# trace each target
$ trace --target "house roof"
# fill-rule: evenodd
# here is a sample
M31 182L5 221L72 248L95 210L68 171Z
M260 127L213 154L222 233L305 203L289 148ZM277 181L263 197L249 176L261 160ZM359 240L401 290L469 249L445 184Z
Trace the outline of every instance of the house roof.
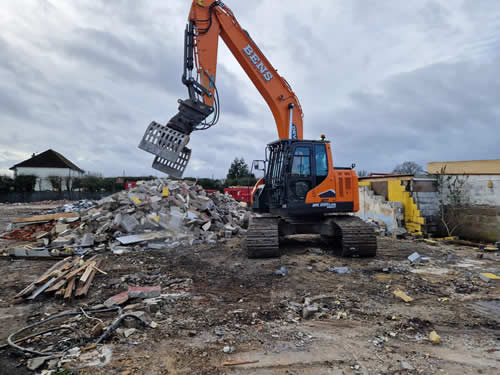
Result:
M17 164L10 168L11 171L19 167L40 168L67 168L75 170L84 173L84 170L81 169L62 155L59 153L51 149L48 150L22 162Z

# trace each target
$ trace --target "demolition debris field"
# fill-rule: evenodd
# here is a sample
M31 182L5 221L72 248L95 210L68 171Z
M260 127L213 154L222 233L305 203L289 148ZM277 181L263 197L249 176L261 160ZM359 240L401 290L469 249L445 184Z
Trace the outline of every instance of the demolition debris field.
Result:
M500 364L500 285L479 279L479 273L498 270L498 252L484 253L476 248L379 237L379 254L374 259L345 259L332 256L315 236L302 236L284 241L281 259L250 260L245 257L244 238L234 237L218 242L118 254L109 251L99 254L101 273L96 273L92 287L86 296L66 300L45 294L32 301L15 301L14 296L49 269L56 261L1 257L2 281L0 292L0 339L3 344L10 333L53 314L101 305L108 298L127 291L130 286L161 287L160 297L146 299L134 298L120 304L129 312L141 312L152 324L147 327L130 323L115 329L97 350L90 345L96 340L97 317L106 328L118 315L113 312L87 317L71 317L59 323L73 325L83 332L76 339L67 332L55 332L39 341L24 343L24 347L60 346L65 341L81 350L61 366L87 374L403 374L411 373L428 374L496 374ZM27 359L11 349L1 349L0 373L12 374L34 373L26 368ZM33 215L33 210L23 211L4 204L0 210L10 216ZM412 265L407 257L416 251L430 260ZM428 337L433 330L440 336L439 344L433 344ZM398 289L414 301L405 302L394 294ZM333 272L334 267L343 267L341 273ZM37 371L49 366L45 362ZM4 240L2 246L13 244Z

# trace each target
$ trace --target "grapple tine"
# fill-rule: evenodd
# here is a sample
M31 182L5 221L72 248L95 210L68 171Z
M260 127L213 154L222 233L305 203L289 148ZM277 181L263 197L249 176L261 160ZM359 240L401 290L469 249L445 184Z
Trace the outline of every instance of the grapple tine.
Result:
M189 136L167 126L165 126L153 121L148 127L138 147L143 150L151 153L164 159L167 159L175 162L189 141Z
M180 153L177 159L174 161L166 159L156 156L153 162L152 167L155 169L177 178L181 178L186 167L190 159L191 154L191 150L189 148L185 147Z

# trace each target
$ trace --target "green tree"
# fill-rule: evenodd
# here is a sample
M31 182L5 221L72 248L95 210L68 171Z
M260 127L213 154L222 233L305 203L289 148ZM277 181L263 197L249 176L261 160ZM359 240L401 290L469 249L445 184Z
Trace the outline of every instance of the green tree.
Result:
M96 176L89 175L85 176L81 179L81 184L80 184L83 191L90 192L97 192L101 190L101 178Z
M37 181L37 177L34 175L17 175L14 181L14 185L15 191L20 192L33 192Z
M251 185L255 184L256 180L255 175L249 172L249 168L244 159L236 157L233 161L227 173L225 186L244 185Z
M7 176L0 176L0 193L7 193L13 190L14 188L14 180L11 178Z
M208 178L201 178L197 180L197 183L205 189L222 191L223 187L223 184L221 180Z

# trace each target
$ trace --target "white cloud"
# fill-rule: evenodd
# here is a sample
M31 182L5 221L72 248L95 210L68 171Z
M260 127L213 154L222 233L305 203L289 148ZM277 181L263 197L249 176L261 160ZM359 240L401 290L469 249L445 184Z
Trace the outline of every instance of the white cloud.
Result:
M227 3L276 68L291 84L301 101L305 115L305 136L314 139L322 132L334 141L334 160L341 164L355 162L367 170L386 171L407 158L419 161L499 157L491 139L499 139L496 128L500 117L495 101L497 77L497 66L500 47L500 4L494 0L479 1L433 0L416 2L349 0L324 1L320 0L278 2L270 0L243 2L233 0ZM156 174L151 168L152 156L136 148L150 120L165 122L177 112L177 99L187 95L180 81L183 61L183 34L190 3L184 0L125 1L83 0L5 0L0 9L2 32L0 39L0 124L3 136L0 140L0 173L35 152L54 148L84 169L109 175ZM186 174L199 177L224 176L234 156L243 156L248 162L263 156L265 144L277 138L273 117L264 101L221 41L218 83L223 111L218 125L212 129L192 135L193 158ZM471 139L475 149L470 152Z

